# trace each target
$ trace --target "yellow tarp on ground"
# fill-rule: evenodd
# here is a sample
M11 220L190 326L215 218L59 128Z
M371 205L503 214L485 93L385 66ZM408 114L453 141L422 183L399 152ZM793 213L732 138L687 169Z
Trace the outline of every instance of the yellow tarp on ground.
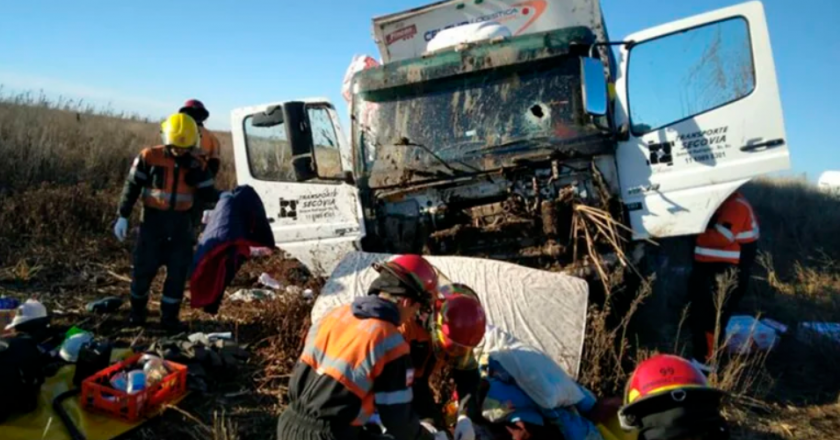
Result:
M607 422L603 424L598 424L597 427L604 440L637 440L638 436L638 431L627 432L622 429L617 414L616 414Z
M48 378L42 386L36 411L26 414L13 416L0 426L0 436L4 440L71 440L70 436L58 414L53 410L52 403L55 397L75 387L72 382L75 371L75 365L68 365L61 368L56 375ZM110 440L131 430L141 425L144 421L133 423L127 423L114 418L89 412L82 409L77 395L63 401L63 407L70 418L87 440ZM123 359L132 354L129 350L115 350L112 361Z

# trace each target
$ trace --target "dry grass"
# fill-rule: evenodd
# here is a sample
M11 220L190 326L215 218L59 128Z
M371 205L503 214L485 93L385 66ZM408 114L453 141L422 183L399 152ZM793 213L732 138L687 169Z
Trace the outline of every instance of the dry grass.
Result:
M6 95L0 87L0 153L4 159L0 163L0 191L29 190L46 184L69 185L84 183L97 190L117 188L122 185L131 162L142 148L156 145L160 142L157 124L146 118L95 108L78 101L69 100L49 101L43 95L25 94ZM222 170L222 184L225 188L234 182L230 137L228 133L217 133L222 144L223 159L228 166ZM179 107L173 106L173 113Z
M33 295L44 301L62 323L80 323L120 341L148 341L154 334L137 335L122 329L123 314L93 318L82 310L87 299L109 295L127 295L131 244L118 244L111 235L118 195L132 158L145 146L157 144L157 126L139 117L98 110L74 101L51 103L35 95L6 96L0 88L0 216L0 293L25 298ZM766 315L792 326L779 348L767 356L729 357L719 350L719 370L712 380L735 396L726 412L737 425L735 439L830 439L840 426L840 377L833 372L840 359L840 348L824 340L799 342L794 332L799 321L840 321L840 221L840 202L815 191L803 181L758 180L744 189L762 223L761 266L756 272L752 290L742 303L747 312ZM225 439L272 437L277 415L283 408L288 379L306 329L311 303L290 295L260 305L226 304L217 317L193 310L185 312L193 331L232 331L240 342L248 344L254 356L235 379L221 384L208 396L194 396L132 434L129 438L202 438ZM607 275L609 296L591 307L580 381L602 395L621 395L632 365L658 351L685 351L686 303L674 300L666 314L653 321L638 318L637 311L653 301L650 284L637 279L639 290L624 282L628 267ZM234 281L232 289L254 286L263 271L286 283L316 288L323 282L280 256L247 263ZM219 185L229 189L235 181L229 135L220 133L224 162ZM650 341L638 330L647 327L668 329L667 337ZM152 290L160 292L160 279Z

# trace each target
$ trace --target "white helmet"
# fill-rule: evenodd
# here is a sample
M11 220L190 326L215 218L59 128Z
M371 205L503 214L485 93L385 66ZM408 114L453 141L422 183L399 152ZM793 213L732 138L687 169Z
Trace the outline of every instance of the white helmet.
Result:
M86 332L78 333L71 336L64 341L59 352L61 358L70 363L74 363L77 361L80 350L83 345L93 340L93 334Z
M16 315L10 324L5 327L5 330L10 330L21 324L37 319L45 318L48 316L46 307L41 303L34 299L29 299L18 307Z

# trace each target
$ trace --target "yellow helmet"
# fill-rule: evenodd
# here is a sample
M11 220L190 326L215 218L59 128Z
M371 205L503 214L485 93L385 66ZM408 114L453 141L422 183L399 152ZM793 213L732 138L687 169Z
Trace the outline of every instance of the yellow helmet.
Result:
M176 113L169 116L161 125L162 142L166 145L181 148L193 148L198 144L199 136L199 132L197 124L194 119L187 115L182 113Z

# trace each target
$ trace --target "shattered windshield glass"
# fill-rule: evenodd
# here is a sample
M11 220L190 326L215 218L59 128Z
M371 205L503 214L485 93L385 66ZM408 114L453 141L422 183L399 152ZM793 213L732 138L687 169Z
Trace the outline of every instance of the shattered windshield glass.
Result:
M583 127L580 97L580 66L577 57L564 58L514 65L454 77L359 93L355 96L354 119L356 140L366 173L370 176L371 184L396 184L443 167L434 154L460 169L483 170L498 168L517 153L543 149L592 133L592 127Z

